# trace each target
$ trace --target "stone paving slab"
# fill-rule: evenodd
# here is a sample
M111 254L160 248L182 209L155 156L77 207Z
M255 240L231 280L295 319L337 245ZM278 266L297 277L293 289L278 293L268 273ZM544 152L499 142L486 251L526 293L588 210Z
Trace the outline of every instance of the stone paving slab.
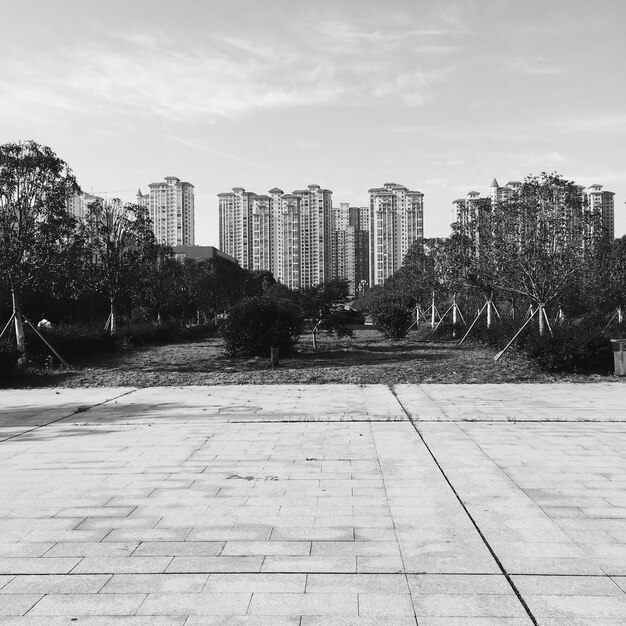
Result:
M322 386L306 385L281 385L263 386L257 385L166 387L140 389L117 400L76 416L68 418L67 422L96 424L101 423L148 424L157 421L184 422L233 422L247 423L251 421L270 422L297 421L400 421L408 419L387 385L353 385L331 384Z
M415 385L401 384L393 386L399 400L412 419L418 421L606 421L626 422L626 385L623 381L585 385L564 383L546 384L484 384L480 385L466 384L427 384Z
M19 436L0 442L0 624L233 625L519 626L532 624L520 595L540 625L626 624L626 427L617 416L621 385L608 385L604 393L615 393L604 415L600 395L587 394L591 386L497 386L512 403L507 417L541 415L544 423L500 421L499 400L491 385L467 389L432 385L395 388L398 398L415 418L415 429L391 391L383 386L206 387L136 390L119 397L83 389L83 404L102 398L103 403L41 428L30 398L12 399L18 417L0 411ZM75 399L55 405L49 400L42 403L42 416L70 406ZM593 405L594 421L578 420ZM571 408L573 420L560 419Z
M85 389L63 388L30 389L24 390L0 390L0 441L7 439L27 430L48 424L63 418L74 415L89 408L105 402L114 400L126 394L133 392L135 388L119 387L117 388L95 388Z

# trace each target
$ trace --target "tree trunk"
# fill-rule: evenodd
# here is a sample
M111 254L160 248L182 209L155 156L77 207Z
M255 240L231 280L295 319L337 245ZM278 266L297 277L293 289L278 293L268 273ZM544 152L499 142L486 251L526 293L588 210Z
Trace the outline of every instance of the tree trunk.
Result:
M114 335L117 329L116 310L115 299L111 297L110 302L110 335Z
M12 299L16 339L16 345L18 352L24 355L26 348L25 336L21 311L18 295L13 287L12 290Z
M623 320L623 313L622 308L620 305L617 310L618 316L618 323L621 324Z
M487 329L491 328L492 316L492 301L488 299L486 310L487 308Z
M538 313L539 336L543 336L545 332L544 308L544 304L539 304Z

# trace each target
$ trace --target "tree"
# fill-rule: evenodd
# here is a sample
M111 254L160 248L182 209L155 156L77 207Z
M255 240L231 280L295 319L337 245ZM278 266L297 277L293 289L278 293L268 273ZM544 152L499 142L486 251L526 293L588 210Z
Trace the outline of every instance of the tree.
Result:
M431 257L424 252L423 240L414 242L407 252L399 269L385 282L384 290L389 293L393 293L416 302L421 301L424 296L432 291L434 271Z
M582 269L593 253L597 239L603 235L599 216L588 210L581 191L574 183L554 174L543 173L538 177L526 177L518 194L507 201L494 203L491 215L490 232L481 233L483 240L477 262L479 275L487 282L504 291L527 297L536 308L539 320L539 332L543 335L546 315L544 307L560 298L567 290L581 284Z
M612 241L607 239L597 250L585 271L585 284L583 289L573 295L578 301L575 303L595 310L602 314L614 314L612 318L616 318L621 323L624 317L624 310L626 306L626 236ZM583 302L579 304L579 301L584 298Z
M24 331L22 322L21 295L27 285L44 272L54 273L65 238L70 237L74 229L74 222L68 214L66 206L68 197L80 191L77 182L68 165L49 148L30 140L22 143L9 143L0 146L0 272L4 277L11 293L18 351L24 353L26 348Z
M274 300L261 295L244 299L231 308L227 321L220 331L225 340L226 352L232 356L269 356L272 348L278 348L281 354L292 352L297 344L302 327L302 319L301 310L292 302L288 300Z
M300 302L306 318L314 320L312 334L314 350L317 348L317 334L322 331L331 335L335 332L339 337L346 336L352 336L352 331L345 326L345 322L335 307L347 300L350 291L348 279L332 279L300 290Z
M156 244L145 207L132 204L122 204L118 199L108 202L98 201L89 204L84 224L86 235L92 254L91 260L93 273L97 282L97 287L109 298L110 310L107 325L112 335L117 331L118 303L123 295L136 286L143 270L148 263L154 272L152 253Z

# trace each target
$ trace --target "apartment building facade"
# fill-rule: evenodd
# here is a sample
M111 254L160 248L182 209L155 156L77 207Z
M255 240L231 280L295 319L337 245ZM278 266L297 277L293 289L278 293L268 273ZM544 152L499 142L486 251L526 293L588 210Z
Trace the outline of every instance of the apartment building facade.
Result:
M169 246L194 245L195 241L194 222L194 187L191 183L182 181L174 176L168 176L161 182L148 184L149 192L143 195L140 188L137 193L137 204L146 207L151 220L154 234L158 242Z
M385 183L382 187L370 189L369 226L370 285L381 285L400 267L407 252L416 241L423 241L423 192L410 190L406 187L395 183Z
M586 191L589 209L601 215L602 224L606 234L612 239L615 239L614 192L603 190L603 186L598 184L592 184Z
M85 218L89 204L96 202L105 202L104 198L94 195L86 193L81 193L69 197L67 200L67 208L68 212L81 221Z
M270 270L281 283L293 288L309 287L330 278L332 274L332 191L310 184L306 189L296 190L289 195L276 187L270 190L267 195L258 195L238 187L227 193L218 194L219 202L220 249L238 260L242 267L252 270Z
M347 203L341 203L339 207L333 207L334 230L332 234L332 253L333 263L332 278L347 279L350 294L357 295L364 285L369 285L369 231L363 227L369 225L369 211L367 207L352 207Z
M480 252L480 241L481 235L490 230L491 207L496 203L514 200L522 187L522 183L518 181L510 181L504 186L500 186L494 177L488 196L481 196L477 191L470 191L465 198L454 200L453 205L457 228L472 240L476 254ZM610 238L614 239L614 193L603 190L602 185L594 184L587 188L582 185L577 185L583 204L583 210L589 211L598 218L598 222ZM567 227L573 232L580 228L581 214L566 215Z

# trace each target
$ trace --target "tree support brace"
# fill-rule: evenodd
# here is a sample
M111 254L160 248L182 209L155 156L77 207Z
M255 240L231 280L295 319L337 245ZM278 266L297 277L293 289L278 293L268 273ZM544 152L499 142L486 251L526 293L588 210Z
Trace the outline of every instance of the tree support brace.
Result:
M494 358L494 362L497 362L513 343L518 336L531 321L534 317L540 310L539 306L536 310L532 310L531 306L531 314L520 329L517 332L514 336L508 343L505 348L496 354Z
M61 362L67 369L71 369L71 366L61 356L53 346L49 342L29 320L22 313L22 318L25 323L28 324L37 335L44 343L49 349ZM4 328L0 334L0 340L2 338L10 327L11 323L15 320L16 316L15 312L13 312L7 323Z

